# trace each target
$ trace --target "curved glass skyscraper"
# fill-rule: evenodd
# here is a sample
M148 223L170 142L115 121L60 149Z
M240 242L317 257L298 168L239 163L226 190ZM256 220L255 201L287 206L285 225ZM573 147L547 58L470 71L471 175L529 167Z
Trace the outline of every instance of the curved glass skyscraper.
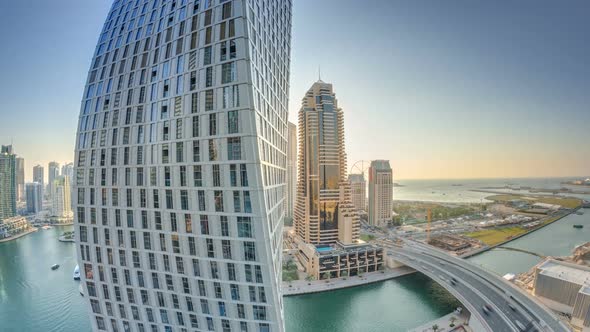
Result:
M282 227L284 215L288 89L290 53L291 0L118 0L113 3L96 47L83 97L77 134L74 191L76 238L82 279L94 331L283 331L281 280Z

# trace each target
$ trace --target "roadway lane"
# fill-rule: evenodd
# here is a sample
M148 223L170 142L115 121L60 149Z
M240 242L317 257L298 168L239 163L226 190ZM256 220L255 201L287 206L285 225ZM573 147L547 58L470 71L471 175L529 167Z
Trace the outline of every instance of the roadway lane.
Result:
M459 275L453 274L439 266L437 262L411 253L404 253L398 252L396 253L391 253L393 257L427 275L439 283L444 287L453 293L453 291L459 293L463 298L459 300L468 308L472 315L489 326L490 331L515 331L516 327L511 322L509 318L505 318L497 313L497 308L487 316L483 311L483 306L491 303L493 308L493 301L489 300L484 292L477 288L472 286ZM455 286L451 285L450 281L454 276L458 281Z
M507 320L513 330L517 330L515 321L518 321L526 326L528 331L534 331L530 322L533 318L528 316L522 308L518 308L519 305L509 300L508 296L469 271L453 264L449 262L444 262L438 258L417 252L402 249L401 251L407 255L428 262L432 265L437 266L438 270L455 277L458 281L454 286L449 281L447 282L449 287L456 287L464 284L478 290L487 301L486 303L494 308L493 312L485 318L486 320L495 316L503 315L502 319ZM509 304L510 302L517 310L510 309ZM482 311L481 306L478 309Z
M503 292L508 293L514 297L519 305L526 313L534 318L534 320L542 326L547 326L550 330L558 332L569 330L550 310L542 305L513 285L502 279L497 275L490 272L470 262L460 258L454 257L426 245L413 243L415 245L409 247L418 248L413 250L419 252L422 250L432 256L447 262L453 262L455 266L459 266L469 272L478 279L496 289L499 293Z

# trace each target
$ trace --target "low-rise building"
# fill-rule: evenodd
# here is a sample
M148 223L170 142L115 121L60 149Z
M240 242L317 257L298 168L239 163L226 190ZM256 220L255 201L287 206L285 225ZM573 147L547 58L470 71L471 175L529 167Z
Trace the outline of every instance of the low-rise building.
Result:
M571 324L580 331L586 332L590 332L590 267L559 261L553 259L549 259L536 266L535 271L535 277L533 294L542 302L551 309L571 316Z
M378 271L385 267L383 248L377 246L372 244L360 243L346 245L339 242L328 245L318 245L308 244L296 237L292 237L293 243L297 249L297 258L308 274L318 280L354 276L365 273Z
M15 236L19 234L29 230L30 226L28 222L24 217L20 216L11 217L0 221L0 239L3 239Z

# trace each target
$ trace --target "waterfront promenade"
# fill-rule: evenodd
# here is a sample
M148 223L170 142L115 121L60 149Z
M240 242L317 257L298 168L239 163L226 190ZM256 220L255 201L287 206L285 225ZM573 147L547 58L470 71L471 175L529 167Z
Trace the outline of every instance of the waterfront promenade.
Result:
M38 229L34 227L30 227L27 231L20 233L14 236L2 239L0 239L0 243L11 241L27 235L37 231Z
M397 268L363 274L361 277L357 276L325 280L316 280L310 281L304 280L300 280L282 283L283 296L290 296L307 294L331 291L346 288L359 286L383 281L411 274L417 271L407 266L397 267Z

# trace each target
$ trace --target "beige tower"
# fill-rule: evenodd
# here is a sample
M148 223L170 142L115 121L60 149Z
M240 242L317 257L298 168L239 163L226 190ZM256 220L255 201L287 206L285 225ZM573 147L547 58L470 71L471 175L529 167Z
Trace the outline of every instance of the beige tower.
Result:
M369 207L368 211L369 225L384 227L391 221L392 216L393 200L393 185L392 170L388 160L376 160L371 162L371 165L369 171Z
M338 107L332 85L319 80L313 84L306 94L302 101L302 106L299 112L299 145L297 197L294 218L295 231L300 238L307 243L318 245L339 242L343 244L352 244L358 240L360 229L359 217L352 203L350 185L346 178L346 156L344 142L344 130L343 111Z

